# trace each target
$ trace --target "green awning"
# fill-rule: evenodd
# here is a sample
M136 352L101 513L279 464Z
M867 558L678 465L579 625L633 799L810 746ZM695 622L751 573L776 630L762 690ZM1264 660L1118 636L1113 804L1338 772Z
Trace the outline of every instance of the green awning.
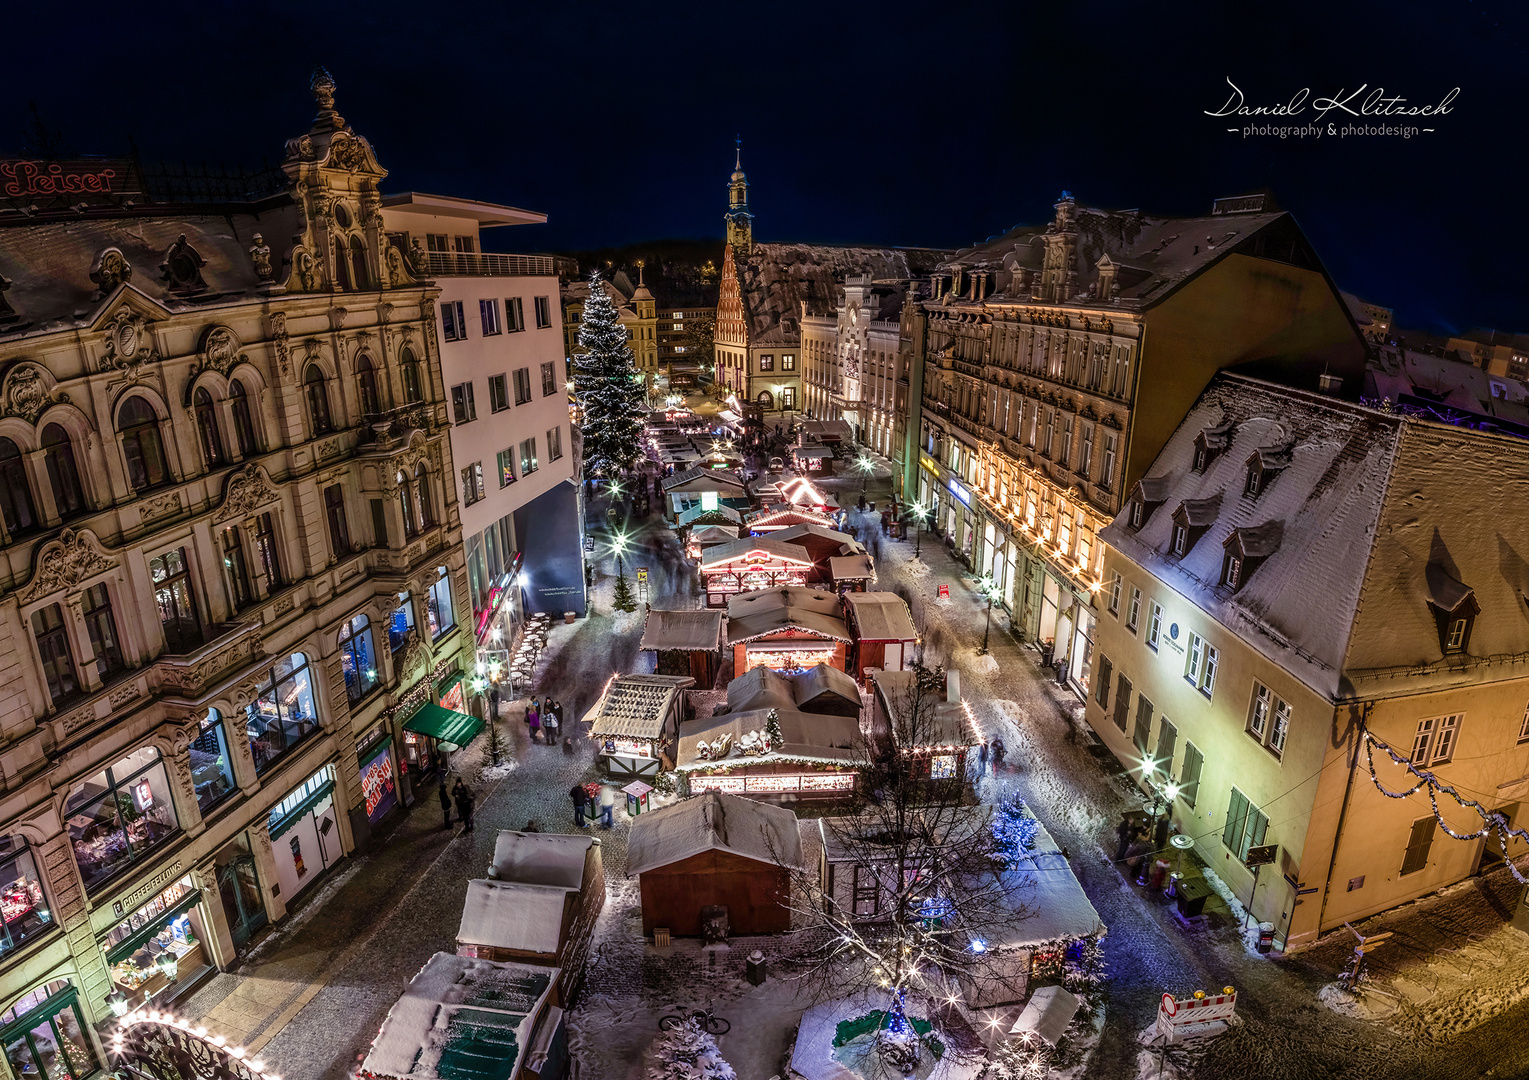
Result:
M460 747L468 744L482 729L484 722L476 717L448 709L427 701L404 723L404 730L422 734Z
M111 948L106 954L107 963L114 964L132 955L161 931L168 922L194 907L201 899L201 892L197 889L193 889L172 907L151 919L149 923L121 942Z
M273 821L268 821L268 834L270 839L274 840L279 838L313 809L318 803L331 794L334 788L334 781L326 781L294 807L285 814Z

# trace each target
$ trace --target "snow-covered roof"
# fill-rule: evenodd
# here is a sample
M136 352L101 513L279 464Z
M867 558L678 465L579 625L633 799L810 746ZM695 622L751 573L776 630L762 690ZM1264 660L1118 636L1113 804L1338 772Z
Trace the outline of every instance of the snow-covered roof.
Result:
M800 523L771 534L776 541L799 543L816 551L830 551L837 555L863 554L866 550L861 543L846 533L813 523Z
M736 525L742 523L743 515L735 508L719 503L719 505L709 509L699 505L683 511L677 517L677 525L728 524Z
M866 753L857 718L804 713L791 709L774 708L781 729L782 743L763 755L743 754L742 738L750 732L765 732L771 709L758 709L693 720L681 725L679 742L675 760L678 769L703 768L722 760L732 765L771 762L785 758L851 764L865 760ZM702 742L713 744L725 736L731 736L731 745L725 757L702 756L698 748Z
M1101 534L1104 540L1319 692L1335 696L1377 524L1403 426L1400 418L1319 395L1225 373L1214 378L1147 471L1167 483L1163 503L1133 532L1129 504ZM1246 571L1236 592L1220 585L1227 542L1240 528L1267 542L1276 522L1279 542L1260 564ZM1249 459L1269 446L1289 446L1289 464L1267 479L1256 499L1244 496ZM1196 436L1216 428L1226 428L1227 447L1211 458L1203 474L1193 471ZM1182 506L1190 524L1205 530L1180 559L1171 554L1175 518Z
M804 523L821 525L828 528L832 523L832 516L789 504L778 504L748 515L744 520L751 530L779 531L795 525Z
M559 949L563 917L569 892L565 889L482 879L469 880L457 937L458 942L551 955L555 955Z
M457 1080L473 1074L474 1061L509 1059L510 1067L499 1075L514 1077L533 1051L538 1025L553 1019L546 1005L561 972L559 968L479 960L440 952L433 955L390 1010L361 1067L366 1074L403 1080Z
M679 691L695 684L693 677L641 674L627 674L613 678L602 695L582 720L591 724L590 734L646 739L653 739L660 736L669 713L679 706Z
M825 697L834 697L854 705L857 712L860 706L860 696L859 687L854 677L825 663L820 663L791 677L798 706L803 707L803 711L814 712L818 710L805 708L808 704Z
M1494 427L1523 436L1529 429L1529 386L1519 379L1491 374L1469 362L1409 349L1380 348L1365 373L1365 396L1377 402L1384 399L1424 416L1449 422L1468 414L1472 425L1488 430Z
M693 527L687 540L701 546L715 546L720 544L729 543L739 538L737 526L730 525L704 525Z
M834 582L855 582L866 581L874 583L877 577L871 556L863 554L835 556L829 558L829 575Z
M800 866L802 859L801 840L794 812L748 799L713 791L640 815L631 826L628 842L627 871L628 876L671 865L707 851L718 850L772 865Z
M647 616L639 648L645 650L715 651L722 646L724 612L720 609L701 609L671 610L651 609Z
M847 642L852 640L847 624L840 615L842 609L837 595L805 587L788 586L779 588L736 594L729 598L727 640L731 644L750 641L774 633L795 629L832 640Z
M821 420L812 419L801 422L802 438L804 442L809 439L817 444L832 440L853 439L853 431L848 421L841 419L833 419Z
M744 481L735 472L725 469L715 469L704 465L690 468L663 479L662 488L665 493L702 493L711 491L731 497L740 496L745 490Z
M794 709L797 703L795 683L791 676L762 665L757 666L730 680L726 688L728 711L744 711L773 708Z
M891 722L889 734L895 739L899 730L916 729L914 733L923 737L922 746L953 746L972 745L977 741L969 726L965 709L961 702L950 702L944 688L927 691L921 706L928 712L916 722L906 714L913 704L916 675L913 671L874 670L871 674L872 684ZM905 746L898 749L913 749Z
M596 841L589 836L537 833L502 830L498 834L489 876L500 881L573 890L581 889L587 854Z
M813 565L812 555L804 546L775 539L777 533L762 537L743 537L731 542L713 546L703 552L700 564L702 572L736 562L764 563L772 560L800 567L804 569ZM758 553L758 557L750 557L754 553Z
M897 593L870 591L866 592L852 592L845 595L851 621L857 629L858 639L864 641L914 641L918 635L906 602Z
M1051 834L1038 821L1032 851L1020 859L1018 868L1004 872L1015 887L1005 889L1003 895L1023 907L1027 916L1016 921L1001 935L996 935L987 943L992 947L1032 947L1101 933L1106 928Z

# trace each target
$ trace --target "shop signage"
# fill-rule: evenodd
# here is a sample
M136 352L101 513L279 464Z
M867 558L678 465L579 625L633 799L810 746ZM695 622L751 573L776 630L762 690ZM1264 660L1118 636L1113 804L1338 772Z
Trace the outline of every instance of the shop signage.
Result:
M950 491L965 505L970 507L970 493L968 489L958 481L953 478L947 481L947 485Z
M925 470L933 474L938 475L940 468L936 460L927 454L920 454L920 463Z
M131 181L135 173L131 161L107 159L42 162L12 159L0 161L0 194L11 198L93 195L108 195L137 194L143 185Z
M177 859L174 863L113 902L113 916L121 918L128 906L134 904L148 894L158 890L181 873L181 861Z
M949 599L949 587L948 583L941 583L938 587L938 598L943 599Z
M649 568L645 567L639 567L637 570L637 581L644 584L648 581Z

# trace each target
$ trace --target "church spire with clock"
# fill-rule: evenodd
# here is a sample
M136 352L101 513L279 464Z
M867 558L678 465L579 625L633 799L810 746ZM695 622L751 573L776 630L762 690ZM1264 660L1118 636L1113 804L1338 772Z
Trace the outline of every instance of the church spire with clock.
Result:
M748 211L747 192L748 184L741 166L741 136L735 140L735 169L731 176L729 184L729 208L725 216L727 244L739 255L748 255L752 246L752 214Z

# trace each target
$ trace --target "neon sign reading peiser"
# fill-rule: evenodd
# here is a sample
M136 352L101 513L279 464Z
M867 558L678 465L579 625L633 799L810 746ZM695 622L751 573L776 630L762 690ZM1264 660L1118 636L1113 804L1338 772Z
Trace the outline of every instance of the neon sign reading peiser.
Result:
M115 168L101 168L102 162L35 162L27 160L0 162L0 192L9 197L42 196L88 194L110 194L113 190L113 182L119 175Z

